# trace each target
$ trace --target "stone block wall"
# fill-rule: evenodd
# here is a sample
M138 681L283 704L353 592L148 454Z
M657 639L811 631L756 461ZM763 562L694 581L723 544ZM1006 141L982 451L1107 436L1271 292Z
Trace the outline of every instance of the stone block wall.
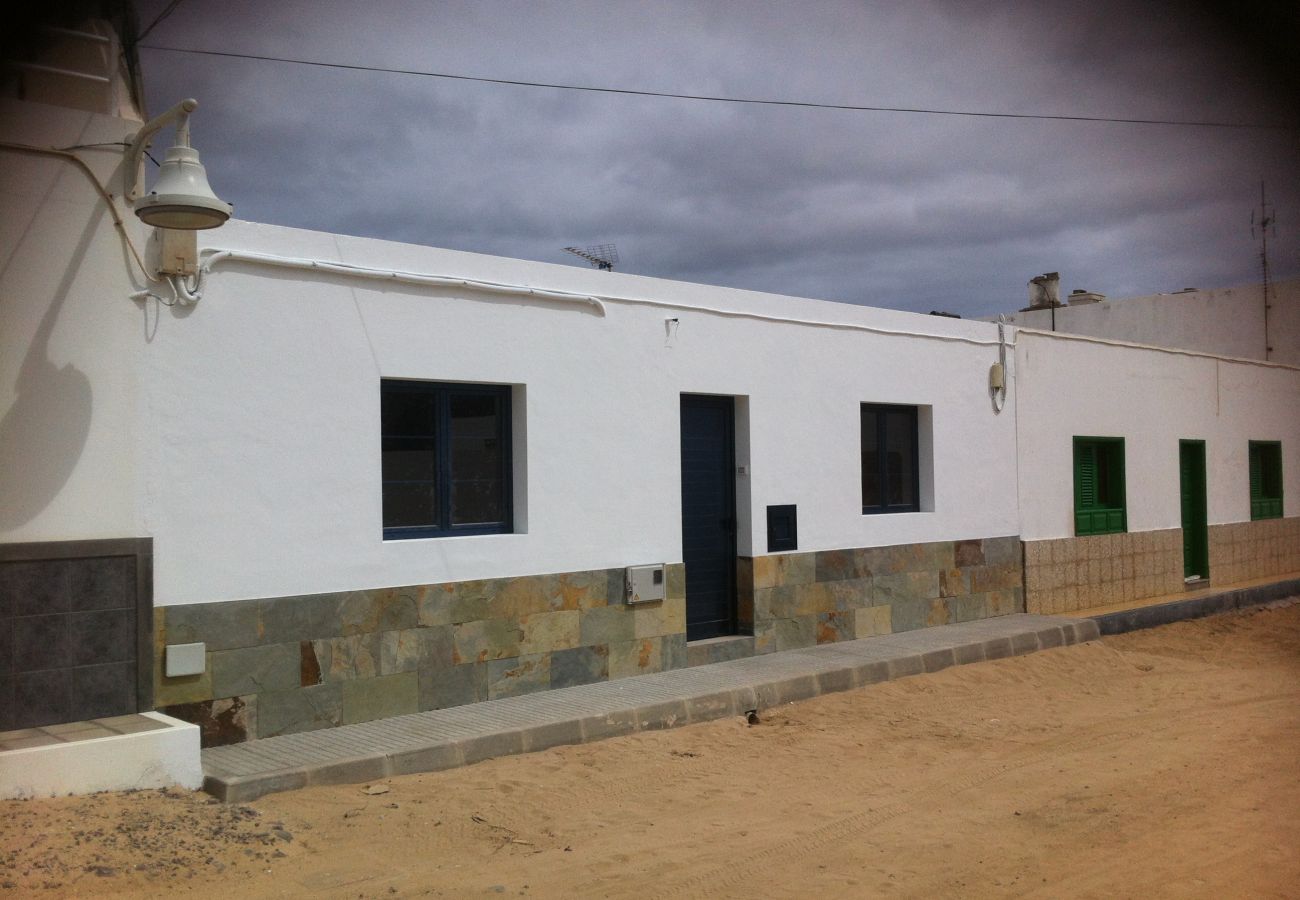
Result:
M1213 584L1230 584L1273 576L1300 572L1300 518L1293 517L1209 526L1210 577Z
M617 569L166 607L155 609L154 694L158 708L202 727L205 746L317 729L772 652L1023 611L1021 542L1011 537L764 556L738 559L738 616L741 635L686 644L685 566L667 566L667 600L630 607L624 603L624 569ZM203 674L171 679L163 675L166 644L206 643L206 665Z
M1181 528L1164 530L1078 537L1024 542L1026 610L1031 613L1055 614L1176 593L1184 590Z
M741 560L741 617L752 622L755 653L773 652L1024 611L1021 546L1018 536L773 555Z
M679 564L667 566L667 600L634 606L624 604L624 571L620 569L165 607L155 609L154 693L156 705L167 713L201 725L206 746L335 726L686 666L684 568ZM162 674L166 644L206 642L206 670L200 675L169 679Z

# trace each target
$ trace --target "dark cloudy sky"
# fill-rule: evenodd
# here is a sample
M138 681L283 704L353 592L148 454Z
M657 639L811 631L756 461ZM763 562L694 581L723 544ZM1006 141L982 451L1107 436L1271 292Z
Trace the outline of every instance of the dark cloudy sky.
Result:
M1300 275L1300 131L1018 120L742 105L508 86L165 52L149 46L201 49L488 77L670 92L880 106L1277 124L1300 121L1286 84L1300 37L1258 15L1236 32L1238 22L1158 4L929 2L602 0L598 2L400 2L185 0L149 34L140 53L151 114L189 95L200 99L192 130L213 184L242 219L576 265L561 246L616 242L627 272L913 310L988 314L1024 305L1028 277L1057 269L1064 289L1085 288L1116 296L1257 282L1260 261L1249 223L1264 178L1280 219L1270 256L1275 277ZM139 0L142 28L163 12L168 0Z

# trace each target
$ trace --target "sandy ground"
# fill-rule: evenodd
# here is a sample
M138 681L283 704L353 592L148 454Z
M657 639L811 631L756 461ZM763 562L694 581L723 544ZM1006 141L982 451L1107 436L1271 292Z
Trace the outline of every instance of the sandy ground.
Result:
M457 771L269 796L248 806L225 806L198 794L155 791L0 804L0 893L18 896L388 897L397 896L663 897L700 895L726 897L1300 897L1300 602L1289 605L1196 621L1019 658L967 666L763 712L757 726L737 719L488 762Z

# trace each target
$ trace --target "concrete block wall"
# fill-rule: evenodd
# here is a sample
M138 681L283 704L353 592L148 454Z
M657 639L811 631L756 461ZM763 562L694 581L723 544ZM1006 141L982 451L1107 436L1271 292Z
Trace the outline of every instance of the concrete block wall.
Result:
M1184 589L1181 528L1077 537L1024 542L1026 612L1055 614L1176 593Z
M1215 525L1209 527L1210 579L1214 584L1230 584L1278 575L1300 572L1300 518L1294 517Z
M1056 614L1171 595L1184 591L1182 529L1161 530L1024 542L1026 612ZM1222 586L1300 572L1300 517L1213 525L1209 526L1210 585Z

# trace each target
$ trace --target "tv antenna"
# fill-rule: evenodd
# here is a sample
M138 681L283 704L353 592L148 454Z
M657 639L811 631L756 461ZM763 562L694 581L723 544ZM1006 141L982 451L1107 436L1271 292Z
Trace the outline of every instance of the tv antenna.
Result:
M1267 243L1270 232L1276 238L1276 211L1267 201L1264 182L1261 180L1261 204L1258 211L1252 211L1251 222L1251 230L1252 238L1258 237L1261 243L1260 258L1262 277L1264 326L1265 360L1269 360L1272 349L1269 339L1269 311L1271 307L1271 284Z
M619 254L614 243L606 243L588 247L584 249L572 246L561 248L566 252L573 254L589 262L593 267L605 271L612 271L615 264L619 262Z

